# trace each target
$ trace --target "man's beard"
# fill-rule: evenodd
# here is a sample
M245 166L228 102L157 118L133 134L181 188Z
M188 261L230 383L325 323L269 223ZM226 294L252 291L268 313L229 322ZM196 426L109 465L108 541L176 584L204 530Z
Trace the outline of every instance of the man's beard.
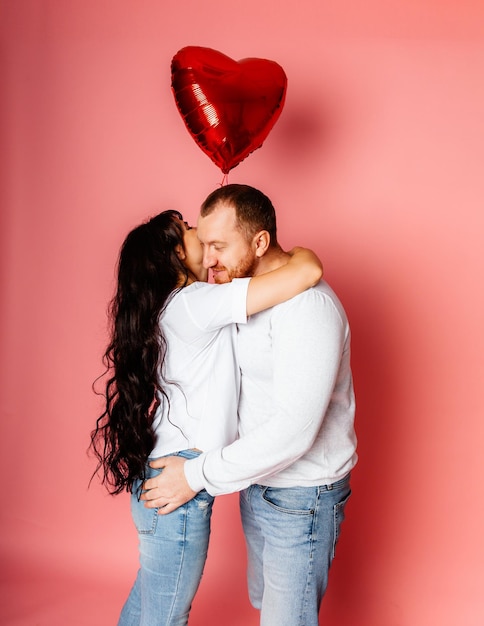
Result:
M231 282L233 278L249 277L254 275L256 269L258 264L258 259L249 251L246 256L242 259L238 265L234 268L229 269L224 267L223 270L223 275L215 274L214 277L214 282L220 284Z

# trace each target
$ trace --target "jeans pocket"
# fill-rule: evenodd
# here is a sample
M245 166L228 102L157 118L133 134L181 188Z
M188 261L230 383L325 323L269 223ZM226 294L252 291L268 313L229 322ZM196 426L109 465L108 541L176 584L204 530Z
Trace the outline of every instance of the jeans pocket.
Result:
M309 488L300 487L291 488L280 488L266 487L263 491L262 496L263 500L272 507L281 512L292 515L313 515L315 506L315 488Z
M151 535L155 534L158 520L158 509L146 508L143 501L140 501L136 492L131 495L131 507L132 519L139 534L147 535Z
M345 518L345 508L348 501L351 495L351 490L349 490L341 500L333 506L333 520L334 528L333 537L332 560L335 556L336 547L340 534L340 528Z

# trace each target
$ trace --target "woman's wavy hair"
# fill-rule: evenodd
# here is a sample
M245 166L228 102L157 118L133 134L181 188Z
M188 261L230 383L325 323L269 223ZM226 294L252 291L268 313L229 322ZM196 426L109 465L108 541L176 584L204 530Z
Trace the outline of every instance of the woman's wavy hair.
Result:
M161 213L135 228L128 234L121 248L117 266L117 290L109 306L110 341L102 359L107 371L101 378L108 376L104 392L105 410L97 420L96 427L92 432L90 448L99 461L94 474L98 473L110 493L117 494L125 490L132 492L135 479L144 480L146 461L155 444L155 435L152 425L155 411L160 401L166 400L161 373L166 352L166 341L160 329L159 318L171 294L187 284L188 272L176 253L177 246L184 248L183 239L184 229L176 218L183 219L179 212L170 210Z

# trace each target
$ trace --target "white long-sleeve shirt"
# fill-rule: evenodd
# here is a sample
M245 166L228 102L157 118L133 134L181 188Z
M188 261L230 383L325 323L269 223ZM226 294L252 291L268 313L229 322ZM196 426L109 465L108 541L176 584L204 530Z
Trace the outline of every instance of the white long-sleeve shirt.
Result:
M168 344L162 374L171 384L164 386L169 399L169 403L161 397L161 403L157 410L153 424L158 442L149 457L154 458L188 448L209 450L232 443L237 435L237 407L239 395L240 379L239 369L235 354L236 322L244 324L247 318L246 307L249 278L241 278L224 285L195 282L175 293L168 303L160 318L160 326Z
M242 379L239 407L239 439L230 445L213 450L185 463L185 474L190 487L196 491L204 488L213 495L237 491L255 483L278 487L311 486L333 483L347 474L357 462L354 425L355 403L350 365L350 330L343 307L327 283L321 281L317 286L278 306L250 317L247 324L238 328L237 350Z

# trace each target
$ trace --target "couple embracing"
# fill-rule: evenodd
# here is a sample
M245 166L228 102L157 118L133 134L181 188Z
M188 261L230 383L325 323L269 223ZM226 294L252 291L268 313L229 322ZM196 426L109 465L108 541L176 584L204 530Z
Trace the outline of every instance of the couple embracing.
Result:
M102 479L112 493L130 491L132 516L139 534L140 568L119 620L119 626L186 626L191 604L200 582L208 549L212 504L216 495L240 491L240 508L248 555L248 581L250 600L260 612L260 626L317 626L319 610L350 492L350 473L357 461L354 422L355 404L350 363L350 330L343 306L322 276L322 265L311 251L298 247L286 253L277 242L275 209L268 197L252 186L233 184L216 189L202 204L196 229L190 226L177 211L165 211L128 233L119 256L117 290L111 304L112 331L105 357L109 370L105 408L91 436ZM206 282L211 269L214 283Z

